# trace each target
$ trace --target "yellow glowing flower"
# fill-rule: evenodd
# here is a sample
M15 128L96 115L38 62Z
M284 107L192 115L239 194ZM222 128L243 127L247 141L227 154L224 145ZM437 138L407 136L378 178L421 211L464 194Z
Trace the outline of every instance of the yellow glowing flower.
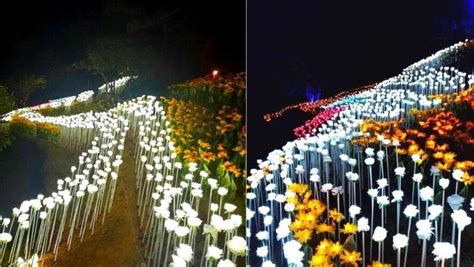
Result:
M456 154L452 152L448 152L444 154L444 161L447 163L451 163L453 162L455 157L456 157Z
M367 266L372 267L389 267L392 265L388 264L382 263L378 261L374 261L369 265Z
M345 264L355 266L353 267L357 267L358 265L357 261L361 261L361 253L354 250L355 251L350 252L346 250L343 250L343 252L341 256L340 257L341 261Z
M316 199L314 199L307 202L307 206L311 211L313 213L317 216L318 216L325 212L326 207L324 203Z
M217 146L217 150L220 151L225 151L225 145L223 143L219 143Z
M311 267L318 267L327 266L329 263L330 265L329 259L327 256L320 254L314 254L312 257L310 262L309 263Z
M240 121L242 117L243 116L237 113L233 113L232 116L232 120L236 121Z
M357 232L357 225L351 223L347 223L343 226L345 227L339 231L341 232L348 235L356 234Z
M444 158L444 153L442 152L437 152L433 154L433 156L435 159L439 159Z
M206 162L210 162L215 160L216 157L215 156L212 152L205 152L200 155L201 159L202 160Z
M323 239L317 246L316 248L317 254L321 254L325 255L328 254L329 250L330 249L332 245L332 241L331 241L327 239Z
M290 229L295 232L299 230L304 229L305 227L304 223L300 220L297 219L293 221L290 225Z
M341 254L343 250L343 246L338 242L334 243L332 243L328 251L328 255L332 258L333 258L340 255Z
M295 232L294 236L300 243L304 244L310 240L312 236L312 231L308 229L303 229L305 230L297 231Z
M228 155L226 151L220 151L217 153L217 157L220 158L227 158Z
M203 148L204 149L209 149L211 148L210 144L205 142L204 140L200 139L198 141L199 146Z
M335 207L334 209L330 210L330 211L329 215L332 220L336 222L339 222L345 218L343 214L339 212Z
M308 189L308 185L306 184L301 184L293 183L295 184L291 184L288 188L290 191L295 193L299 195L303 195Z
M414 154L419 150L419 146L417 144L413 144L409 146L407 150L407 152L409 155L413 155Z
M322 224L318 224L316 227L316 232L319 233L334 233L335 229L335 226L333 225L331 225L323 223Z
M427 140L426 140L425 144L425 148L430 149L434 149L436 144L437 143L433 140L429 139Z

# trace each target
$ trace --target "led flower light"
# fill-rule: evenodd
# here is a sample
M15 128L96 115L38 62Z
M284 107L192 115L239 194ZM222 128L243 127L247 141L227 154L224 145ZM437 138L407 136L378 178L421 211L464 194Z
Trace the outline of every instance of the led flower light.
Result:
M395 234L397 235L393 236L393 248L396 250L400 250L398 249L405 248L408 244L408 238L406 235L402 234Z
M288 265L302 266L301 260L302 262L304 255L304 253L299 249L301 248L301 244L294 240L285 243L283 247L284 253L284 255L288 263Z
M443 267L445 259L450 259L456 254L456 250L455 246L450 243L446 242L435 242L433 246L434 248L432 253L435 255L435 261L442 261L442 265Z
M381 255L381 251L382 251L381 247L381 243L384 241L387 236L387 231L385 228L378 226L374 230L372 238L374 241L379 243L379 251L378 256L380 261Z
M458 228L458 240L457 249L458 253L456 262L458 267L460 266L460 259L461 243L461 234L464 229L466 226L471 224L471 218L467 215L465 211L461 209L457 209L459 210L453 210L455 211L451 214L451 218ZM453 240L454 238L454 233L453 235Z
M452 220L456 223L456 225L460 231L463 231L466 226L470 224L471 224L471 219L464 210L460 209L456 210L454 210L454 211L451 215Z
M245 256L246 250L246 242L244 238L237 236L235 236L227 242L229 249L235 256Z

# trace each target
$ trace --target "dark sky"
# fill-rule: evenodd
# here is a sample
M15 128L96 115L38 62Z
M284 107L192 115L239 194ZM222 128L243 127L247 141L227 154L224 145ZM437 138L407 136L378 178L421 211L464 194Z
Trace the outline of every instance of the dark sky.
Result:
M207 68L214 66L225 72L239 72L245 70L245 2L241 1L226 2L218 1L109 1L100 1L84 0L82 1L36 1L26 4L21 1L11 1L8 6L3 8L0 18L0 29L2 33L2 40L0 44L0 80L9 78L12 74L26 72L38 73L47 76L49 87L62 86L66 83L74 83L75 78L79 86L84 86L84 76L71 71L71 64L84 58L88 48L93 45L96 39L104 36L126 34L126 26L135 11L135 16L146 15L152 17L161 10L179 8L181 13L185 15L187 20L184 25L189 36L178 36L173 38L190 39L199 39L203 47L192 57L201 58L206 47L212 62ZM181 77L191 78L206 74L208 70L189 71ZM162 57L174 57L170 53ZM187 45L182 40L179 45ZM144 36L149 39L154 36ZM62 80L60 84L57 80Z
M306 101L305 88L307 84L316 89L320 88L322 97L330 96L343 89L348 89L382 80L397 74L406 66L440 49L466 38L472 38L474 31L474 0L450 1L287 1L261 0L248 2L248 98L248 135L249 167L255 167L255 160L266 156L272 149L279 148L287 141L293 138L292 129L301 124L309 116L296 112L290 113L283 119L267 123L263 121L263 115L277 110L286 105Z

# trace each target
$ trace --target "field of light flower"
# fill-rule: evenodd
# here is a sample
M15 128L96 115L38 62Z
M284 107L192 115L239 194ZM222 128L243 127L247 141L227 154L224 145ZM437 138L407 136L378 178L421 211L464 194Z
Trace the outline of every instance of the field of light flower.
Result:
M178 98L158 98L151 96L142 96L119 104L105 112L92 111L70 115L56 114L54 109L73 103L70 98L49 102L54 103L15 111L3 117L9 124L9 130L34 138L48 136L45 139L67 148L81 151L78 164L71 165L69 177L57 180L56 191L47 196L40 194L37 198L23 201L19 208L13 208L12 217L2 217L3 230L0 236L0 261L12 264L26 262L30 264L37 262L62 266L94 266L112 263L155 266L173 263L177 266L190 266L198 264L232 266L236 263L244 264L245 242L242 224L243 206L236 204L239 200L243 203L245 155L245 126L242 118L245 86L239 82L239 87L222 90L214 94L219 102L206 103L188 96L185 100ZM198 84L190 91L219 90L222 81L234 80L232 75L223 79L209 78L205 88ZM234 98L217 98L221 94L233 93L234 88L241 101L225 103ZM97 253L104 244L109 244L103 253ZM242 73L236 80L245 83ZM88 101L94 101L91 96Z
M267 121L280 117L288 109L297 109L314 114L314 118L294 130L297 139L286 144L283 148L272 151L265 160L258 160L258 168L249 170L247 200L247 227L250 232L250 260L266 266L294 265L331 266L335 265L356 266L384 266L390 264L400 266L428 266L453 264L457 266L471 266L474 231L470 225L474 201L470 186L474 177L472 172L473 126L473 76L455 68L460 60L472 62L473 41L466 40L438 52L408 67L399 75L374 85L343 92L332 98L291 106L265 117Z

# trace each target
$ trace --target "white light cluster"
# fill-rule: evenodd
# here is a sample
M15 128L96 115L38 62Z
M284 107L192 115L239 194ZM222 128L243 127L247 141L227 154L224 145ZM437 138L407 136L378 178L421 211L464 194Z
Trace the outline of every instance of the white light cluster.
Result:
M99 94L103 93L107 93L119 91L127 84L127 82L133 79L137 78L137 76L124 76L114 81L107 83L109 84L104 84L102 85L98 88Z

